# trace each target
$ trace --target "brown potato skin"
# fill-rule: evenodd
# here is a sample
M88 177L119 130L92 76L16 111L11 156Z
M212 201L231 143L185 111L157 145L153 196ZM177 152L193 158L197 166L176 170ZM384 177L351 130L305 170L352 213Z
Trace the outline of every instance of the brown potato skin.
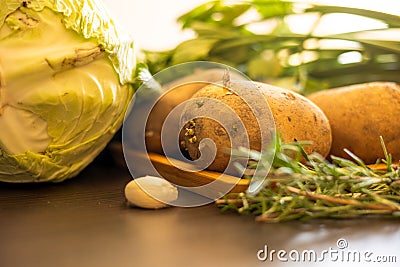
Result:
M389 82L372 82L370 83L358 84L345 87L330 89L309 95L308 98L320 107L329 119L331 125L333 142L330 153L332 155L347 158L351 158L342 150L347 148L363 160L366 164L373 164L379 159L384 158L384 154L380 141L380 136L382 136L389 153L391 153L394 160L400 160L400 87L398 84Z
M164 153L163 148L161 141L161 133L163 126L164 121L172 110L177 106L183 102L189 99L196 91L210 83L198 82L192 82L194 83L189 83L178 86L171 89L161 96L152 109L150 113L146 124L145 133L145 140L147 151L162 154ZM174 120L177 123L174 125L168 125L165 127L169 127L172 129L179 127L179 117ZM175 141L175 137L171 135L167 135L167 140L164 141L171 143ZM181 135L184 133L182 131ZM165 130L168 132L168 129Z
M313 145L304 146L304 150L309 154L314 153L318 153L324 157L328 155L331 146L332 138L330 125L328 119L320 108L305 97L290 90L285 89L260 83L255 84L263 91L264 96L268 103L275 119L276 131L281 134L282 139L284 142L305 141L311 141Z
M327 156L330 149L332 139L331 134L330 125L325 115L316 105L306 98L292 91L269 85L263 83L246 81L239 84L234 84L231 86L257 86L265 97L259 101L266 101L269 105L272 115L274 121L262 122L272 126L275 122L276 131L281 134L282 140L286 142L301 141L313 141L312 145L303 147L307 153L317 152L323 156ZM197 142L190 142L189 137L185 135L184 142L189 154L192 159L198 159L200 155L198 146L200 141L205 138L210 138L216 143L217 149L217 154L214 161L207 169L222 172L223 172L228 164L230 157L226 152L226 148L231 148L231 143L226 132L217 122L204 118L198 118L194 120L195 124L194 130L197 138ZM234 94L229 94L229 89L214 85L209 85L199 90L192 98L203 97L213 98L221 101L230 106L241 119L246 127L250 142L250 148L256 150L260 150L261 145L260 130L254 115L250 109L240 97ZM196 111L196 105L186 106L186 112L191 113Z
M225 171L230 159L229 149L231 148L231 142L229 138L227 130L216 121L206 118L197 118L193 120L195 123L193 135L184 135L184 145L191 159L196 160L200 158L199 142L206 138L212 139L217 148L217 153L215 159L207 169L221 172ZM199 90L192 98L210 98L218 100L226 104L233 109L234 113L238 115L243 123L249 138L250 148L259 150L261 146L261 138L258 123L249 106L244 103L239 97L226 88L218 85L209 85ZM205 108L211 110L211 113L217 113L221 112L218 108L211 106L204 107L204 106L199 107L196 103L186 105L183 118L186 122L187 115L198 114L198 110ZM233 139L244 146L246 135L241 132L236 132L233 130L231 133ZM230 129L235 129L235 118L228 116L223 116L223 121ZM197 141L193 143L190 139L195 136ZM227 173L234 174L234 171L230 171ZM191 128L187 124L186 128Z
M158 100L150 112L146 125L145 132L145 142L147 151L162 154L164 154L163 146L161 142L161 131L163 127L163 124L166 118L175 107L187 100L191 98L193 94L201 88L214 82L220 82L223 78L225 70L218 68L211 69L203 70L199 69L192 74L178 79L167 84L163 88L164 93ZM175 118L174 121L178 123L171 125L165 125L167 133L170 129L174 129L178 127L179 118ZM167 143L171 143L175 141L175 136L171 135L167 135L165 141ZM231 77L239 79L244 79L239 74L233 73ZM181 131L180 137L183 133Z

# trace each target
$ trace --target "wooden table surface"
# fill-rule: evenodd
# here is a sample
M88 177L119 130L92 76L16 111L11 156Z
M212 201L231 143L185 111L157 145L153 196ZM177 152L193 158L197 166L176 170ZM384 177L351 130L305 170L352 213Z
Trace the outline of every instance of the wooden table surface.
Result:
M400 221L379 219L333 220L321 220L303 223L297 221L277 224L256 223L253 217L234 214L222 214L214 204L193 208L171 208L159 210L147 210L126 207L123 192L124 186L131 178L126 171L102 159L98 159L77 177L58 184L12 184L0 183L0 267L70 267L136 266L140 267L227 266L233 267L266 266L400 266ZM276 258L260 261L257 257L257 252L266 247L270 250L298 251L313 250L319 253L325 250L371 252L368 263L363 258L359 263L343 259L325 258L320 262L307 260L298 262L291 260L285 262ZM383 260L377 256L392 256L385 259L398 262L379 265L372 261ZM338 249L337 241L342 238L346 240L348 247L342 250Z

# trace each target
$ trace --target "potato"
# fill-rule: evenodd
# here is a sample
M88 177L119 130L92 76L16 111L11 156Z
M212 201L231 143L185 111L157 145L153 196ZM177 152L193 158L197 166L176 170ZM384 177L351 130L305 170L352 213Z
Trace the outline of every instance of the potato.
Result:
M166 92L158 100L150 113L146 124L145 135L145 140L147 151L163 154L163 147L161 143L161 131L163 127L163 124L168 115L174 108L191 97L199 89L211 83L222 81L225 69L213 68L212 69L200 70L195 71L193 74L180 78L163 86L163 91ZM177 117L173 119L175 123L164 126L167 133L172 131L179 126L179 118ZM164 143L173 143L177 138L172 134L167 134ZM232 73L233 77L239 77L239 75Z
M329 122L323 112L314 104L309 100L302 96L294 92L265 84L245 81L231 83L231 89L240 88L250 92L250 89L256 85L261 91L264 97L259 99L261 104L267 102L272 113L272 118L262 122L270 128L275 120L276 131L280 133L283 140L287 142L300 141L313 141L312 145L305 146L304 148L307 153L317 152L323 156L328 155L331 143L331 134ZM184 141L187 150L191 158L195 160L200 158L199 142L206 138L212 139L216 145L217 151L214 161L209 165L208 169L221 172L225 171L230 158L229 151L232 143L229 139L227 128L232 129L238 128L235 124L234 119L223 115L224 118L225 128L216 121L209 118L201 117L196 118L187 123ZM260 133L260 128L255 117L250 108L243 99L234 93L228 88L216 85L208 85L193 95L193 98L208 98L215 99L224 103L233 109L245 126L250 142L250 148L256 150L260 150L261 146ZM203 109L207 109L212 113L216 113L221 112L218 107L214 107L209 105L202 105L200 100L200 104L195 101L187 105L183 117L184 120L194 116L194 114L201 114ZM246 135L241 132L230 131L232 133L232 139L241 138ZM269 109L264 109L260 111L264 114L269 113Z
M340 88L330 89L309 95L308 98L320 107L329 119L331 126L333 139L330 154L341 157L349 158L343 149L347 148L368 164L375 163L377 159L385 157L383 151L380 141L380 136L382 136L388 150L392 155L395 160L400 160L400 120L398 117L400 113L400 85L388 82L373 82L371 83L359 84Z
M196 91L210 83L197 82L189 83L178 86L170 90L159 98L149 115L146 125L145 134L145 140L147 151L163 154L163 147L161 141L161 131L163 127L164 122L170 112L177 106L191 97ZM170 128L171 130L165 129L167 133L172 132L175 128L179 127L179 116L172 121L177 123L165 125L164 127ZM163 142L170 143L175 142L176 137L171 134L166 134L167 138ZM184 133L182 131L181 135Z

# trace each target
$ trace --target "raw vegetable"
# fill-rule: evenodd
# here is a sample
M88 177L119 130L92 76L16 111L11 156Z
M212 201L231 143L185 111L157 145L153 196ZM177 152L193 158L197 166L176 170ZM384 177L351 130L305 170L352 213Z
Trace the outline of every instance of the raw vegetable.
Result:
M161 131L164 131L163 143L172 143L176 141L176 136L169 134L179 127L180 119L180 115L178 111L175 117L171 119L169 124L164 124L165 120L178 105L191 98L193 94L203 87L211 83L222 82L225 71L226 70L220 67L208 68L203 69L199 67L189 74L172 80L165 84L160 91L161 95L157 96L157 100L148 116L146 124L145 135L146 149L151 152L155 152L160 154L164 154L163 146L161 142ZM231 78L240 80L245 78L237 73L233 72L230 74ZM140 114L148 112L143 108L139 108L138 116L147 116L147 114ZM134 141L140 141L140 136L139 136L133 140ZM181 141L184 133L182 129L180 139ZM169 151L172 152L178 152L179 148L177 151Z
M384 157L384 152L381 147L380 136L385 140L387 150L390 151L393 162L400 160L400 120L397 115L400 114L400 85L394 83L382 82L374 82L372 83L360 84L339 88L322 91L314 94L309 95L309 99L319 106L324 112L328 118L332 129L332 136L333 140L330 154L349 159L349 156L344 149L347 149L362 159L365 163L370 164L374 163L379 159Z
M191 98L196 91L210 83L222 81L224 73L224 69L213 68L204 70L200 69L189 75L171 81L162 87L162 95L157 100L149 115L146 125L145 140L146 138L146 147L148 151L164 154L162 143L161 145L161 130L166 127L165 131L167 135L164 142L171 143L175 141L175 136L168 135L169 129L173 129L179 127L179 117L172 120L176 124L163 125L166 118L178 105Z
M210 85L203 88L193 95L193 99L201 99L186 105L183 119L202 113L203 109L211 110L210 113L217 113L222 112L219 107L215 107L210 104L206 105L207 99L217 100L229 106L239 117L243 123L249 138L249 148L255 150L261 151L261 140L260 127L256 118L249 106L244 101L242 97L234 93L239 88L248 93L254 85L261 91L265 99L259 99L260 103L267 101L271 111L273 118L267 121L261 121L262 124L269 125L267 129L273 129L276 125L276 131L282 135L282 139L287 142L300 141L311 141L310 145L303 147L309 153L317 152L323 156L327 156L331 146L331 132L329 123L326 117L318 107L306 98L292 91L260 83L255 83L248 81L232 81L229 88L217 85ZM230 149L238 149L238 147L232 147L233 141L229 139L227 131L231 129L238 129L237 123L234 117L223 116L226 123L225 129L218 121L203 117L195 118L186 125L187 132L184 139L186 148L192 159L197 159L201 156L199 145L202 140L206 138L212 139L216 146L216 157L208 169L216 171L223 172L227 166L230 158ZM245 137L245 133L238 130L237 134L233 134L233 138L239 140ZM239 146L247 147L244 142L238 141ZM261 108L259 112L266 113L270 111Z
M127 107L133 93L133 85L135 74L135 60L133 43L131 39L120 31L108 14L101 1L91 0L74 1L70 0L34 0L30 1L14 0L7 0L0 3L0 158L0 181L13 182L29 182L60 181L75 176L99 154L121 125Z
M146 125L145 134L146 149L150 152L155 152L160 154L164 153L161 137L162 129L166 134L163 139L163 142L170 143L176 141L176 137L169 133L173 129L178 127L179 118L174 119L175 124L164 124L166 118L174 108L189 98L200 88L205 86L205 83L197 82L185 84L175 87L171 90L165 92L158 100L150 112Z

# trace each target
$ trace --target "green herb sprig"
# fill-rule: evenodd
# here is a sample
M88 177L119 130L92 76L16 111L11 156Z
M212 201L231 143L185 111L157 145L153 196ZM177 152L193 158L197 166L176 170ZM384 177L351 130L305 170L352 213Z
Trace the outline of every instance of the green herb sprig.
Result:
M303 148L306 143L283 143L278 135L273 144L275 148L275 155L270 172L262 189L255 195L246 192L240 193L230 193L215 202L222 211L234 211L240 214L247 214L256 216L257 221L273 223L297 219L301 221L319 218L355 218L368 215L373 216L383 216L393 218L400 218L400 170L397 164L392 164L392 160L381 138L382 145L385 152L385 159L378 161L376 165L365 165L360 158L348 151L351 160L332 156L332 163L317 154L306 155ZM241 149L234 154L239 157L244 155L249 156L252 163L245 167L247 174L247 178L252 178L251 174L255 167L264 160L263 153Z

